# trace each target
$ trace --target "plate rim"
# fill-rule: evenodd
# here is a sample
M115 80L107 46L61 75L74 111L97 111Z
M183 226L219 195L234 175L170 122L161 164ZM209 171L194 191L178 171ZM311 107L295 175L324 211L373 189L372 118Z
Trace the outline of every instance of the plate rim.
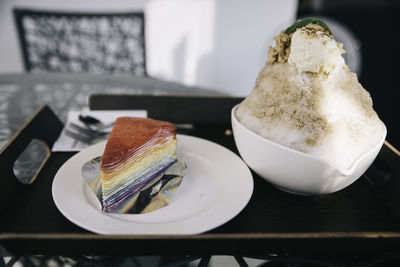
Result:
M199 215L192 216L192 218L185 218L177 221L145 224L140 222L123 221L113 217L105 215L102 211L96 209L89 203L84 195L85 185L83 179L80 185L78 178L73 178L77 181L71 182L66 184L64 172L68 172L69 165L74 165L75 161L79 164L78 160L100 147L105 145L106 141L103 141L86 148L69 158L59 169L54 177L52 184L52 198L57 208L64 217L76 225L88 231L100 234L151 234L172 234L176 235L195 234L203 233L216 228L231 220L239 214L247 205L251 198L254 188L254 183L251 171L241 158L236 154L227 148L219 144L209 140L194 136L177 134L178 146L178 152L186 143L196 146L196 142L205 145L212 146L221 153L231 156L228 160L236 163L229 165L242 175L237 182L245 181L245 184L240 184L240 190L241 196L240 202L234 199L235 207L229 206L230 214L222 216L215 212L222 205L216 205L217 208L209 208L205 214L210 213L215 213L212 221L205 224L201 227L190 227L191 221ZM86 212L90 214L82 216L78 211L71 210L70 206L66 207L64 203L66 198L72 198L73 203L76 204L77 199L73 200L73 195L69 196L64 195L72 192L78 194L80 193L67 190L75 189L68 186L73 186L78 187L82 195L78 195L78 199L83 196L86 202L83 208L91 205L91 210ZM113 222L115 226L110 228L100 226L100 228L98 223L89 225L87 222L89 216L97 216L103 223ZM189 150L190 152L204 157L204 151L200 150L195 151ZM128 226L142 226L142 231L133 230ZM223 199L225 206L228 200L225 195L225 191L231 190L223 190ZM59 186L63 185L67 189L60 192ZM163 226L165 229L152 229L158 226ZM204 212L200 212L200 218L204 216ZM220 179L227 179L225 176ZM79 173L81 178L80 168ZM114 229L119 227L119 230Z

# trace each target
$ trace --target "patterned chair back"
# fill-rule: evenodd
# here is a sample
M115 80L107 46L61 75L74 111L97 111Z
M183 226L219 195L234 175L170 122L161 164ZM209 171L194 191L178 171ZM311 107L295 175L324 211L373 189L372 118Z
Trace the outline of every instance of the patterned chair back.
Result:
M49 12L21 9L14 9L14 14L19 36L26 71L34 73L41 72L95 73L128 74L136 76L146 76L144 24L144 12L117 14L67 13Z

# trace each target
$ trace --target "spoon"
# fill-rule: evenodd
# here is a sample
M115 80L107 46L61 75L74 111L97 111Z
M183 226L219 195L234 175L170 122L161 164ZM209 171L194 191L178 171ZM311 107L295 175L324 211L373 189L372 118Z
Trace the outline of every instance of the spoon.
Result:
M97 132L102 130L108 128L114 124L114 123L107 124L103 124L101 121L94 117L87 115L79 115L79 117L78 117L81 122L85 124L85 126L91 130L92 131Z

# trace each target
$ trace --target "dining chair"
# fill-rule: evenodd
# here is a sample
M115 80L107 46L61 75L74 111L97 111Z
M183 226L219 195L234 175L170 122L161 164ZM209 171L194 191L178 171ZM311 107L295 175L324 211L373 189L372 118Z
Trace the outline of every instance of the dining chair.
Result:
M93 73L130 74L136 76L146 76L145 38L144 31L144 12L118 13L73 13L42 11L17 8L13 10L24 62L25 70L32 73L45 72Z

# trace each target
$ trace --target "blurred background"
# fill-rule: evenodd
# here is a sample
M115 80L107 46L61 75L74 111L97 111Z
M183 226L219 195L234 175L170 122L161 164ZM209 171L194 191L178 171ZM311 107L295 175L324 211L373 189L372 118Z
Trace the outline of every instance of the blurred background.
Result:
M292 0L271 1L259 0L246 1L234 0L140 0L133 1L125 0L108 1L104 0L98 1L91 0L81 1L40 0L36 1L24 0L1 0L0 5L0 34L3 38L0 44L0 72L19 72L24 71L24 66L17 29L14 21L13 12L15 8L76 13L113 13L144 12L144 20L146 59L146 69L149 76L182 83L186 85L206 87L216 89L230 94L241 95L248 94L260 69L265 64L268 48L272 43L274 35L295 19L298 1Z
M400 1L394 0L339 0L335 1L319 0L255 0L249 1L229 0L116 0L111 2L104 0L69 1L53 0L1 0L0 5L0 73L10 73L33 72L26 67L14 11L16 9L29 9L41 11L79 13L119 13L140 12L144 13L144 70L139 74L187 85L215 89L221 92L237 96L246 96L252 89L256 76L265 63L269 46L273 44L273 37L297 19L312 16L323 18L331 28L337 40L343 43L347 52L344 57L351 70L357 74L361 83L371 94L378 114L388 127L388 141L400 148L397 102L400 96L397 79L400 75L398 64L400 56L397 50L397 34L399 25ZM114 71L115 75L127 74Z

